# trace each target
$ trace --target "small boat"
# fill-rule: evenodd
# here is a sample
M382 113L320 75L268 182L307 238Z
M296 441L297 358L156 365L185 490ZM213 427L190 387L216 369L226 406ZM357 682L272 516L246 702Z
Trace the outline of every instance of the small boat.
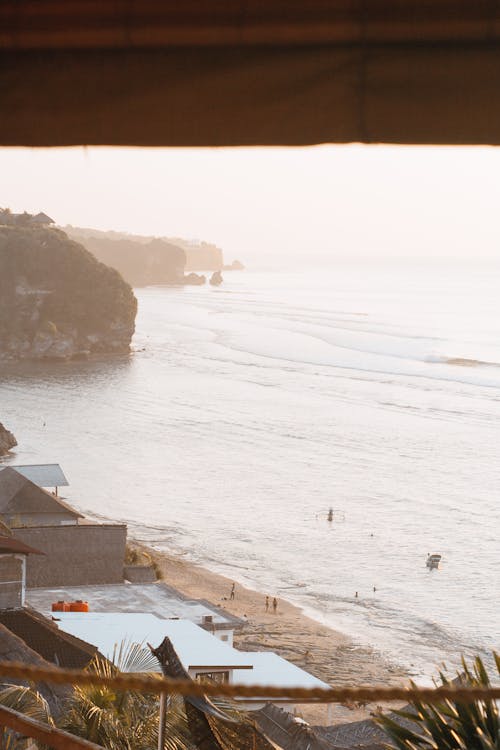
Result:
M429 569L437 569L439 566L442 556L439 554L429 554L427 558L426 565Z

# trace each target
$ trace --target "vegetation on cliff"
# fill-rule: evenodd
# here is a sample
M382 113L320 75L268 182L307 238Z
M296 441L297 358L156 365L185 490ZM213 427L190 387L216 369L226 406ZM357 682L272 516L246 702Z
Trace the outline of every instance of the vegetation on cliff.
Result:
M31 358L68 358L93 352L127 352L134 329L137 303L132 290L116 270L102 264L80 244L70 239L61 230L43 227L0 226L0 356Z

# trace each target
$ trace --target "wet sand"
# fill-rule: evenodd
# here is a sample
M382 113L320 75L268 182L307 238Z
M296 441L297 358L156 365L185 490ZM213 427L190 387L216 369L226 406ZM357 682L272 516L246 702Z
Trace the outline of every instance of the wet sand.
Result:
M205 599L248 622L240 633L235 634L234 646L245 651L272 650L332 686L397 685L407 683L409 679L408 673L397 665L391 664L373 649L353 643L346 635L331 629L305 616L300 608L280 598L275 614L272 605L273 596L269 596L269 610L266 611L266 595L236 584L234 600L229 598L233 582L228 578L191 563L179 556L155 550L142 544L138 547L147 552L158 567L164 580L188 597ZM362 706L335 705L331 708L332 723L340 723L365 718L378 707L373 704ZM301 705L300 714L311 723L326 724L326 706Z

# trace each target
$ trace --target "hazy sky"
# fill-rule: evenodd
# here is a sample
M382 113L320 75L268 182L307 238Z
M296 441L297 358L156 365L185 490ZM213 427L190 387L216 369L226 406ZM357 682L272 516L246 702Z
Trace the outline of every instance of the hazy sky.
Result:
M494 148L406 147L348 145L304 148L208 149L122 149L100 148L47 149L0 149L0 204L16 211L47 212L57 223L149 234L205 239L223 247L227 261L237 257L248 263L280 263L282 259L385 257L500 258L500 151Z

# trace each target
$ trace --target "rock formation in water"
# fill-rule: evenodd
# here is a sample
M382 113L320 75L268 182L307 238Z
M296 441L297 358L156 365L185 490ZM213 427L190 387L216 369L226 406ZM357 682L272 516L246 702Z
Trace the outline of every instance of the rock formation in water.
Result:
M183 277L182 283L186 285L202 285L206 283L206 276L192 272Z
M0 456L4 455L13 448L17 445L17 441L13 434L5 428L1 422L0 425Z
M222 275L220 271L215 271L210 278L209 283L213 286L218 286L223 283L223 279Z
M245 267L243 263L242 263L238 260L234 260L231 264L227 265L224 265L222 270L245 270Z
M46 227L0 225L0 358L25 359L69 359L94 353L128 352L134 330L137 302L131 289L117 271L97 261L91 253L60 230Z

